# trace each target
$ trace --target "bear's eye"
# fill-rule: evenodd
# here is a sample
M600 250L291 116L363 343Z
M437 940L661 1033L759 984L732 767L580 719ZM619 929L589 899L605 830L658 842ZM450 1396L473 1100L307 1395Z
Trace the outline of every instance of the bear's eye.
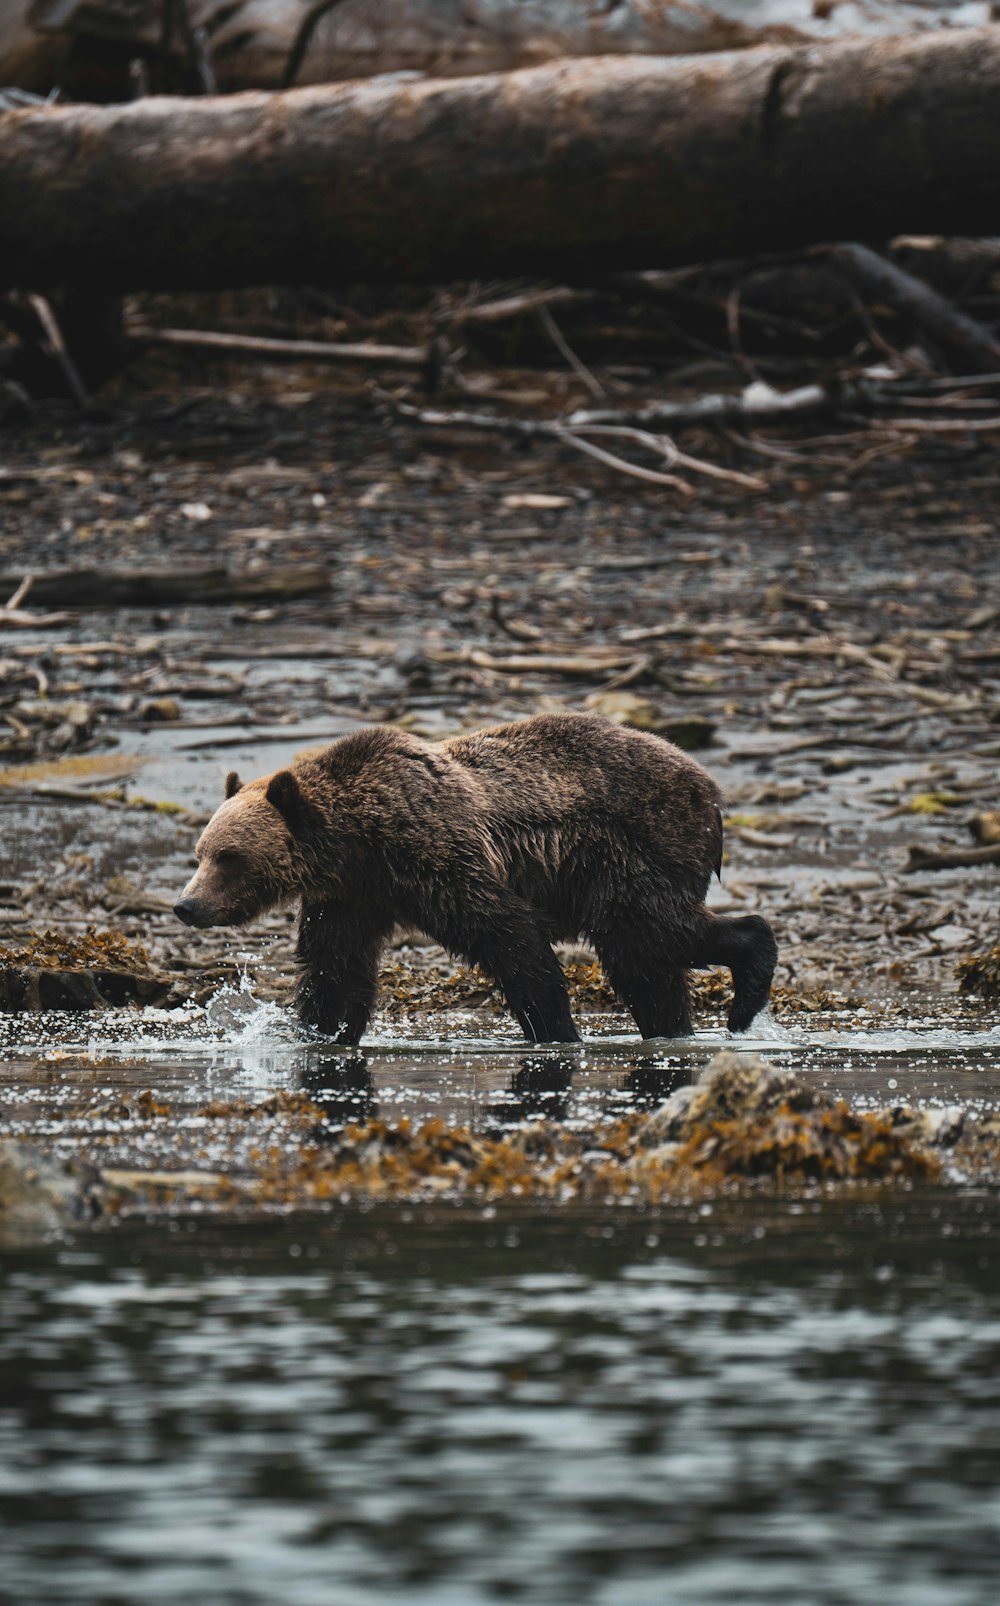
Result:
M218 863L230 866L236 866L242 862L243 856L238 850L232 849L223 849L218 852L216 857Z

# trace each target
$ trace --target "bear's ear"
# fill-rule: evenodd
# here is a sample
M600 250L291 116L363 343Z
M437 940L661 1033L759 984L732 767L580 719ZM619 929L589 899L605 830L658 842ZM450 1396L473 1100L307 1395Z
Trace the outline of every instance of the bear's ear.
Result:
M295 777L290 770L286 769L276 773L271 779L266 790L266 799L290 824L302 807L302 797Z
M232 771L227 774L225 782L225 797L227 800L231 798L241 789L242 783L236 771Z

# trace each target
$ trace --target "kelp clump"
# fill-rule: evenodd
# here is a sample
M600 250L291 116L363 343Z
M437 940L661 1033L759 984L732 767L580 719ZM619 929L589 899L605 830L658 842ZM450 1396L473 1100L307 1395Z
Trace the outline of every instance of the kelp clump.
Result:
M752 1054L718 1054L699 1084L678 1090L651 1118L635 1115L583 1129L542 1121L488 1134L434 1120L418 1125L376 1119L348 1125L323 1144L313 1132L297 1153L274 1153L254 1190L262 1201L285 1204L355 1199L410 1200L439 1197L485 1201L654 1201L717 1188L738 1180L804 1185L827 1181L932 1180L941 1172L936 1156L893 1123L891 1116L855 1112L842 1100L834 1101L788 1072L776 1070Z
M938 1176L939 1163L885 1115L854 1112L844 1100L834 1100L790 1072L778 1070L753 1055L724 1052L716 1056L699 1084L679 1090L638 1130L637 1143L648 1151L647 1169L652 1177L669 1170L691 1170L718 1183L733 1177L770 1178L778 1182L900 1178L927 1179Z
M1000 945L981 955L971 955L959 962L956 967L960 993L975 995L987 1003L1000 1003Z
M801 1112L784 1103L762 1121L743 1119L713 1122L695 1132L673 1157L677 1165L691 1168L721 1181L736 1176L772 1178L777 1181L884 1180L895 1178L930 1179L940 1174L938 1160L913 1147L885 1118L871 1114L857 1114L841 1099L832 1108Z
M378 1119L347 1126L331 1146L307 1144L290 1170L276 1155L261 1179L258 1197L283 1204L333 1200L416 1200L442 1197L480 1202L619 1198L635 1191L625 1164L629 1151L626 1123L602 1136L602 1148L594 1148L595 1137L549 1123L536 1124L489 1136L466 1126L452 1127L437 1119L416 1125L405 1119L395 1124Z
M90 926L83 935L75 937L49 930L31 935L27 943L15 949L0 945L0 964L50 969L86 969L96 966L135 973L148 972L151 964L145 947L130 941L121 933L110 931L99 932Z
M383 967L380 979L380 1004L390 1015L419 1013L435 1013L457 1008L479 1008L491 1001L495 992L497 1004L502 1002L501 996L487 977L476 969L454 964L447 971L435 966L420 968L408 963L397 962Z

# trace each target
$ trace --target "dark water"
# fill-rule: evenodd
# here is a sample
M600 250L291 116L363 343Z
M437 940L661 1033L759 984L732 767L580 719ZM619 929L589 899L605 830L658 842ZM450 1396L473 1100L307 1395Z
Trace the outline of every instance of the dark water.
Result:
M928 1190L794 1203L754 1198L641 1215L468 1216L449 1209L360 1213L242 1225L190 1221L125 1226L67 1244L5 1252L0 1310L0 1599L23 1603L287 1603L291 1606L466 1606L486 1600L648 1606L782 1601L787 1606L987 1606L1000 1598L1000 1280L992 1245L1000 1217L996 1195Z

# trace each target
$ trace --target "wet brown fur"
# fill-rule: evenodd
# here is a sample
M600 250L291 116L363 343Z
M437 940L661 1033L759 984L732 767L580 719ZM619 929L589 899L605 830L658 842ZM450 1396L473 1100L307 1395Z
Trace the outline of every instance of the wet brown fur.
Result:
M570 1016L565 978L550 946L554 940L587 936L644 1036L676 1036L691 1031L686 969L717 963L731 968L736 990L729 1026L742 1031L766 1002L777 953L769 926L760 917L720 918L703 907L711 875L721 866L722 832L719 787L701 766L669 742L588 715L545 715L434 744L387 726L361 730L283 771L241 785L235 774L227 778L226 797L197 844L199 867L176 909L190 925L235 925L290 897L301 896L298 1006L303 1020L343 1042L358 1042L374 1005L379 957L395 925L411 924L496 978L530 1041L568 1041L579 1036Z

